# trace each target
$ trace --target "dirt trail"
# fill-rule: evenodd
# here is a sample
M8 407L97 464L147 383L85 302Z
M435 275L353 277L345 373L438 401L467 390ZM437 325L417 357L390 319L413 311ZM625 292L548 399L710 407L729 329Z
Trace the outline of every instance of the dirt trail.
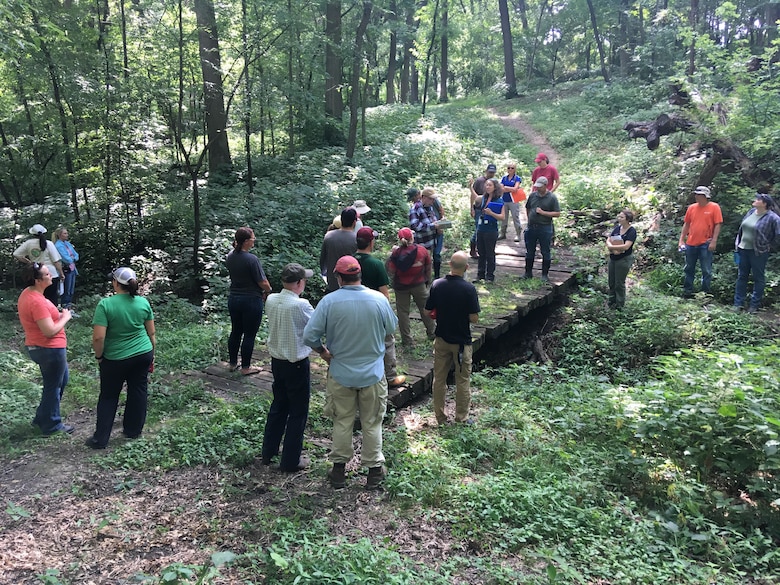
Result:
M517 114L507 114L503 113L496 108L491 108L490 111L505 125L515 129L521 133L525 137L528 144L534 147L537 152L543 152L547 155L551 162L554 161L556 166L560 164L561 158L559 154L550 144L547 139L535 130L530 124Z

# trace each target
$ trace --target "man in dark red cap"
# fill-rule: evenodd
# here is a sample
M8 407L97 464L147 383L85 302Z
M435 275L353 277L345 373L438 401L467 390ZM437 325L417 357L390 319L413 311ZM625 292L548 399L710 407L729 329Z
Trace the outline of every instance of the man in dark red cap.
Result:
M532 171L532 181L535 182L540 177L545 177L548 182L548 190L555 193L560 185L560 176L555 166L549 164L549 159L546 154L539 152L536 157L535 160L538 166Z
M358 251L355 255L361 266L361 280L362 284L381 293L389 300L389 278L384 263L371 255L377 234L372 228L365 226L357 231L356 242ZM402 385L406 380L406 376L398 375L396 358L394 334L390 333L385 339L385 353L384 362L386 379L389 387L396 387Z
M352 438L355 415L359 408L362 431L361 461L369 470L366 489L378 489L385 476L382 442L382 423L386 410L388 388L384 373L385 337L394 332L397 326L397 319L386 297L380 293L361 285L361 264L352 256L343 256L336 263L334 270L340 288L320 301L304 330L304 343L315 350L330 364L326 385L327 395L324 414L333 419L333 441L330 459L334 465L328 475L333 488L340 489L346 486L345 467L354 455Z

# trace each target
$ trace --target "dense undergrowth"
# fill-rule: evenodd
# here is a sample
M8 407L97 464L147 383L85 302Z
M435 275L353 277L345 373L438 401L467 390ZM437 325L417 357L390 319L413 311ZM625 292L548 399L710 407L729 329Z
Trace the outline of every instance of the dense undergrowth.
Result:
M558 241L572 244L590 275L559 316L560 328L546 340L554 364L487 369L474 376L475 426L388 428L385 447L390 472L381 506L399 523L429 522L458 544L446 558L430 560L401 551L392 540L367 534L333 535L332 508L303 493L245 521L241 553L228 568L176 566L146 582L187 583L202 575L218 583L220 570L243 582L290 583L455 583L770 584L780 575L779 401L777 329L768 319L726 311L735 276L727 252L734 223L749 206L742 188L725 176L717 191L727 219L712 293L684 303L679 298L682 262L674 252L685 198L699 167L675 156L689 139L678 136L651 154L643 145L625 142L620 128L627 119L649 118L666 109L659 87L579 85L566 96L544 92L534 99L492 105L519 112L544 130L563 157L563 209L600 209L612 214L628 204L638 210L643 237L625 311L608 311L604 306L606 283L600 241L568 212L558 223ZM142 251L132 260L147 277L158 325L159 352L152 387L149 433L140 441L119 445L99 460L101 466L163 471L185 466L219 466L235 484L259 452L268 396L222 401L182 374L223 358L228 325L225 313L226 282L221 264L235 226L247 223L258 231L258 251L273 279L287 260L315 266L323 231L340 206L364 198L374 210L363 219L382 233L379 254L388 252L396 229L406 221L406 204L401 196L408 185L434 184L456 226L446 234L448 250L464 247L470 230L465 182L488 162L516 161L527 182L534 151L485 112L482 104L433 107L423 119L410 107L380 107L369 115L369 143L349 166L336 148L261 163L257 196L248 199L238 187L207 187L202 258L207 287L196 306L173 295L189 269L168 243L189 241L188 228L175 201L156 210L148 230L165 230L166 240ZM17 291L5 290L0 301L0 370L16 374L0 383L0 448L7 458L37 448L41 440L28 425L39 392L37 368L18 351L23 343L13 310ZM103 287L85 271L79 309L83 317L68 326L72 379L64 403L65 410L94 406L98 390L89 345L91 313ZM313 396L306 448L316 461L313 473L325 474L325 450L316 439L330 434L321 396ZM501 289L482 297L485 315L495 314L526 286L499 276ZM87 224L73 234L79 249L91 249L98 230ZM767 301L772 303L778 290L776 264L770 264ZM84 265L97 271L100 262L130 259L96 255ZM227 549L218 521L212 528L214 542ZM657 212L663 215L653 230L647 231Z

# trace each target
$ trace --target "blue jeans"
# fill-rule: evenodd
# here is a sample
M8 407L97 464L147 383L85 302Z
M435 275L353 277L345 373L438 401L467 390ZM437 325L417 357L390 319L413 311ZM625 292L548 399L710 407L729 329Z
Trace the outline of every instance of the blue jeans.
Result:
M93 438L99 445L104 446L108 444L115 418L121 391L126 381L127 397L123 419L123 433L129 437L137 437L142 433L147 415L148 393L148 372L154 358L154 352L151 351L120 360L103 359L100 364L100 394L98 399L96 428Z
M551 263L551 247L553 236L553 228L552 224L529 224L524 233L524 237L526 249L526 262L525 271L527 275L531 275L537 244L538 244L542 257L542 272L546 275Z
M710 242L695 246L686 246L685 252L684 285L684 294L689 295L693 294L694 281L697 259L700 265L702 274L701 283L701 288L702 292L709 292L712 278L713 252L708 249Z
M66 272L65 274L63 286L63 293L61 297L61 303L66 308L70 308L74 294L75 288L76 270Z
M61 430L63 426L60 411L60 401L69 380L69 372L65 348L28 347L28 353L31 359L39 366L43 380L43 387L40 404L37 409L33 424L38 426L45 435Z
M263 300L259 296L230 294L228 298L228 306L232 327L228 342L229 362L232 366L238 363L239 347L241 354L241 367L245 369L250 367L255 341L255 337L260 327L263 310Z
M754 284L750 305L750 309L758 309L763 295L766 281L765 276L765 270L769 255L769 251L763 254L756 254L754 250L738 249L739 264L738 275L735 288L734 305L739 307L743 307L747 294L747 286L750 273L752 272Z
M267 461L276 456L284 435L284 444L280 468L283 470L294 471L298 465L302 450L304 432L308 416L310 397L310 364L308 358L295 362L272 358L271 364L274 381L272 387L274 397L267 416L262 451L262 460Z

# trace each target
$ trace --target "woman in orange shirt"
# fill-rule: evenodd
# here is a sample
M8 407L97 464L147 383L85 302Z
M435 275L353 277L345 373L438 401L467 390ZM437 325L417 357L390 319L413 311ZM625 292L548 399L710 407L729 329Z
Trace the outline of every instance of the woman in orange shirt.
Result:
M27 265L24 270L25 281L29 286L23 290L18 300L18 310L19 318L25 333L25 344L30 358L38 364L43 378L43 389L40 402L32 425L38 426L44 435L49 435L59 432L72 433L75 427L63 423L60 412L60 401L69 379L69 373L66 354L67 342L64 328L72 316L68 309L59 310L43 293L52 283L52 274L46 265L34 262Z

